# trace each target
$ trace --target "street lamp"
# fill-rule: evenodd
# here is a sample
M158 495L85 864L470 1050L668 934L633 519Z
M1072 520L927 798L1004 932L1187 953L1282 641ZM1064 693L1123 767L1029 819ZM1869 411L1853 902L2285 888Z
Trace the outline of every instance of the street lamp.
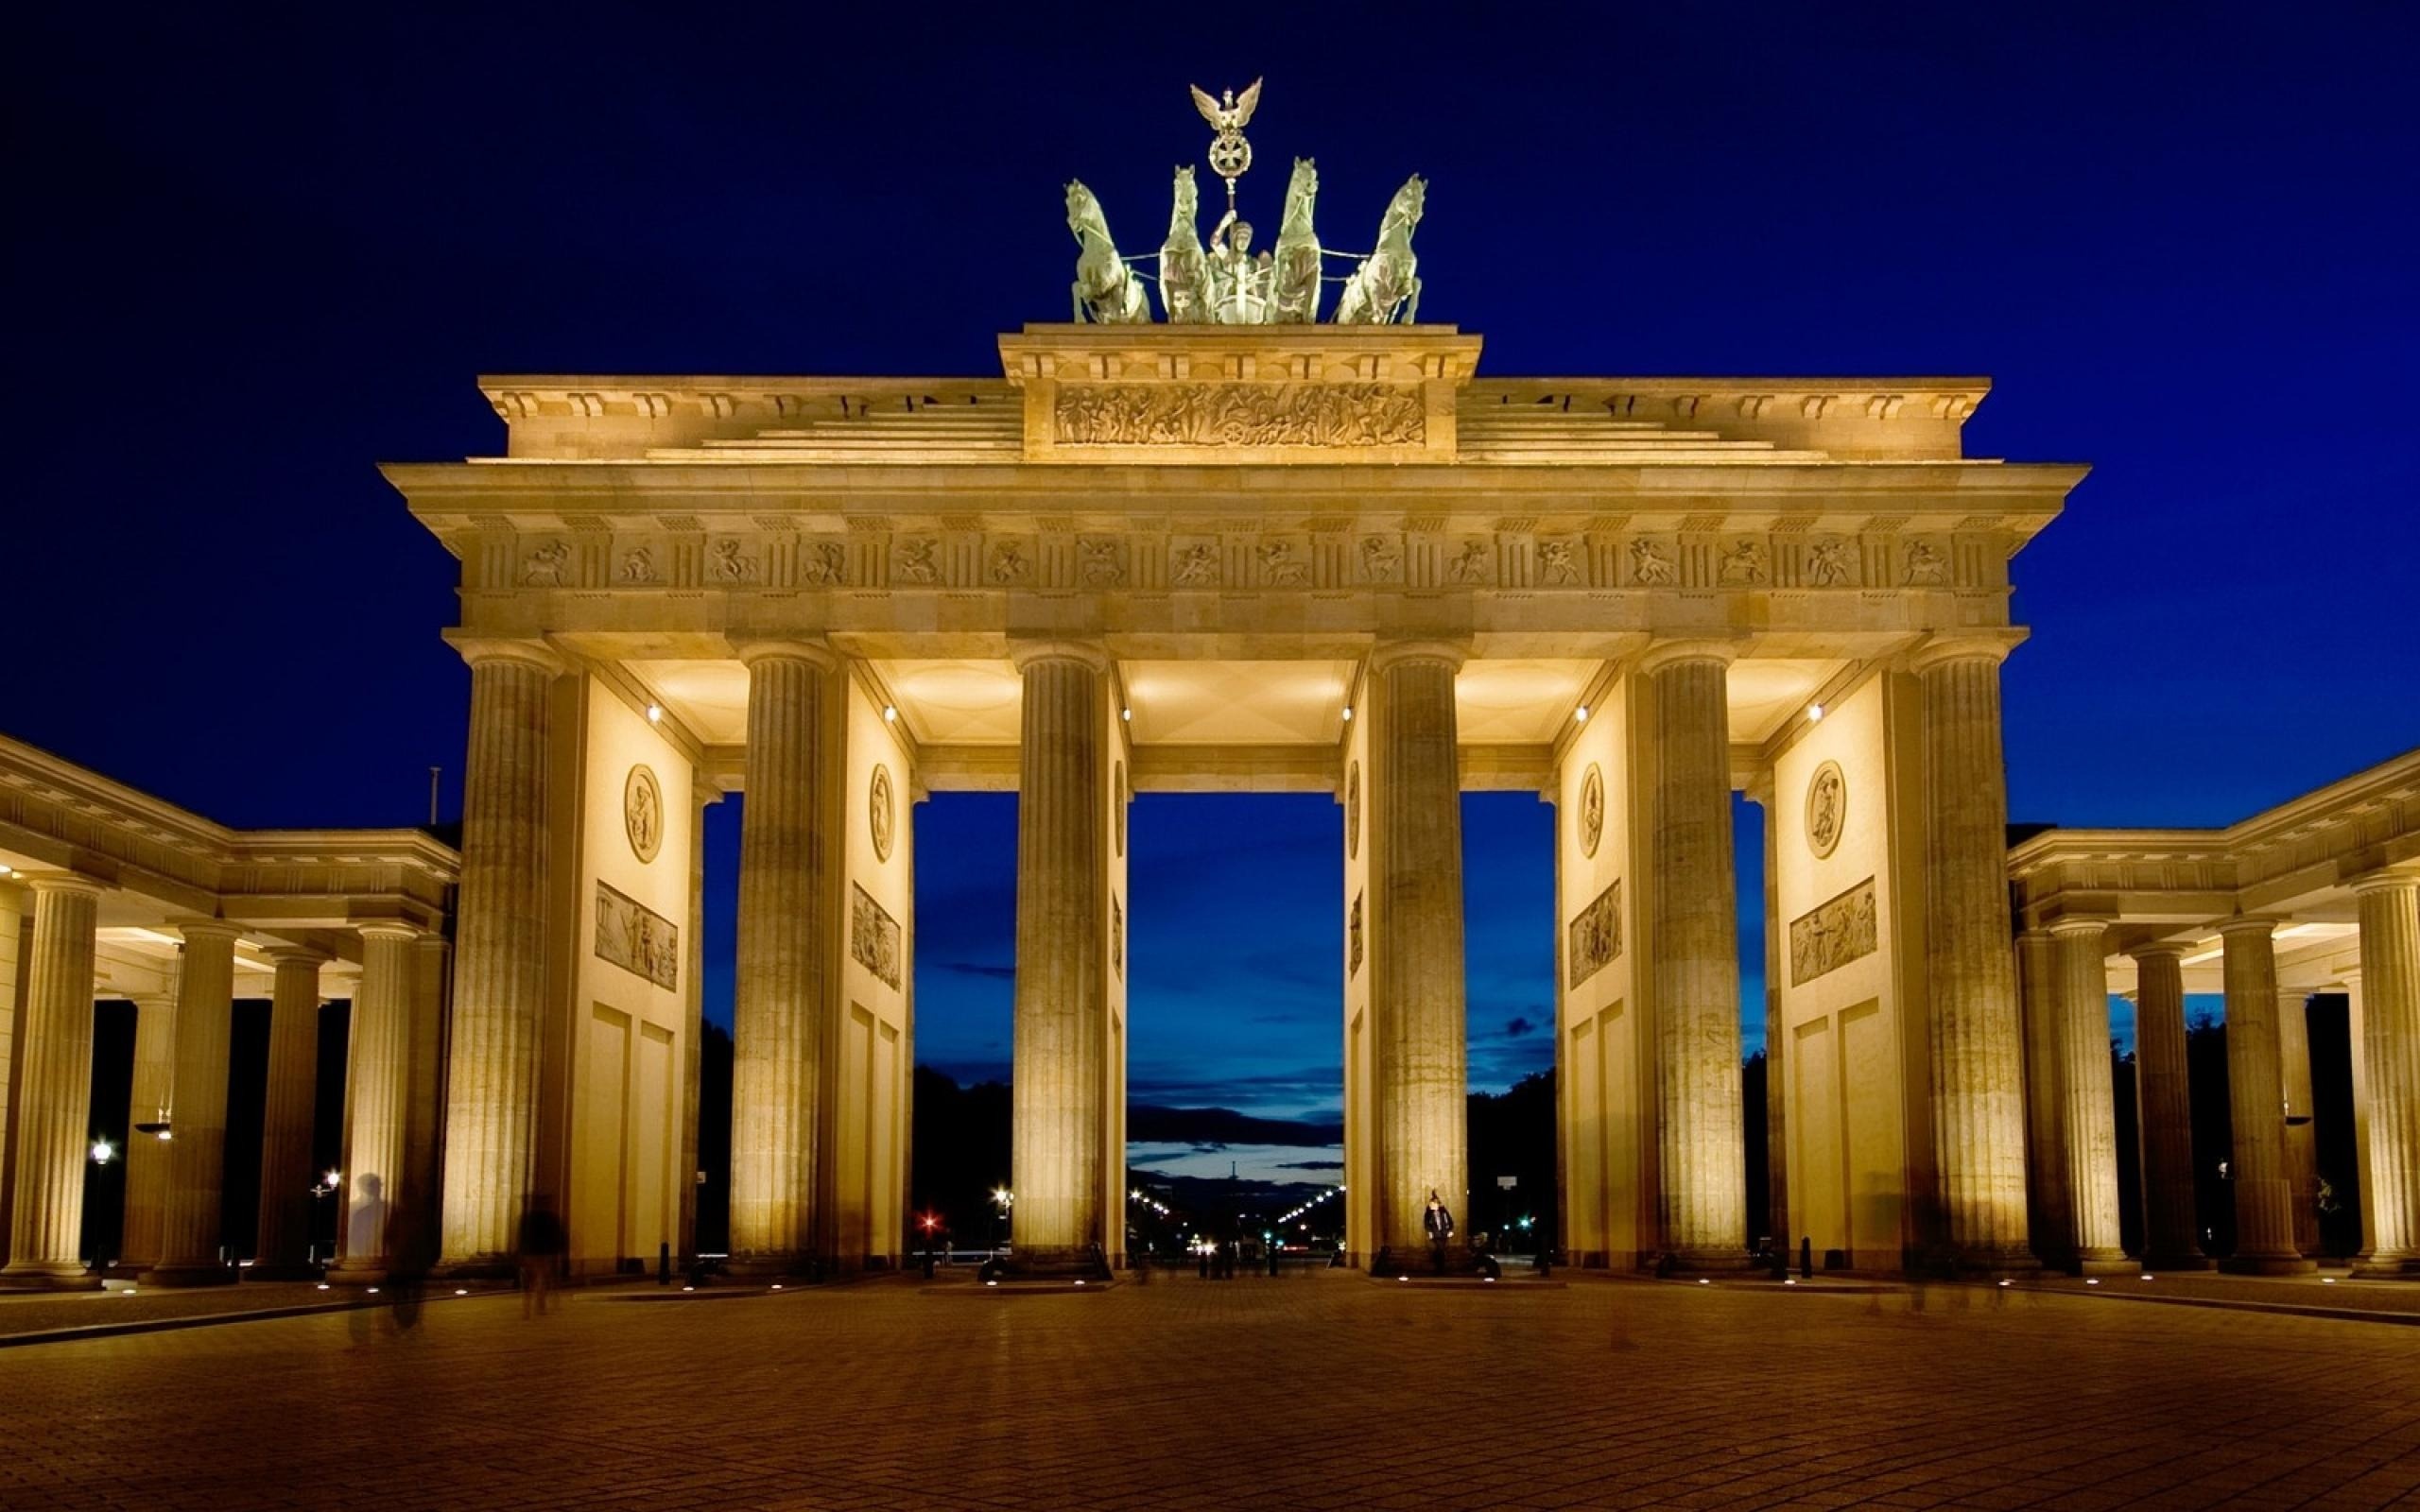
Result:
M105 1166L112 1160L116 1152L112 1143L104 1137L95 1141L90 1149L90 1157L95 1163Z

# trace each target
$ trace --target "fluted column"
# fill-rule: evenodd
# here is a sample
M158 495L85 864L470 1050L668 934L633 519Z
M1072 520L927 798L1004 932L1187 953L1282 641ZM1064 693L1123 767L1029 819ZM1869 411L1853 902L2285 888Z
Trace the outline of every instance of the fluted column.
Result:
M254 1262L245 1279L259 1280L301 1279L310 1275L312 1150L316 1106L320 973L326 957L313 950L287 949L272 952L274 971L265 1092L258 1222Z
M2210 1265L2199 1244L2181 944L2163 944L2136 949L2136 1056L2146 1266L2157 1269L2204 1269Z
M2370 1185L2363 1196L2371 1219L2372 1246L2357 1263L2357 1275L2420 1280L2420 875L2382 872L2355 883L2359 914Z
M174 1103L160 1254L142 1279L153 1284L199 1285L233 1281L238 1274L223 1262L223 1161L232 1027L233 949L239 931L235 924L220 919L175 920L183 941L175 1022Z
M2285 1141L2285 1099L2279 1045L2273 932L2274 919L2238 917L2218 925L2221 933L2237 1234L2236 1251L2221 1268L2252 1274L2289 1274L2315 1269L2294 1243L2291 1183Z
M2006 791L2001 734L1999 665L2007 651L2005 640L1950 638L1927 645L1910 662L1920 679L1927 868L1924 906L1934 1145L1939 1185L1941 1259L1960 1268L1990 1270L2031 1265L2028 1250L2022 1034L2017 1007L2006 870Z
M75 875L30 876L33 918L21 1036L15 1194L9 1263L0 1273L0 1283L66 1288L97 1286L79 1254L88 1140L94 1030L93 993L98 884Z
M827 647L799 643L761 643L744 649L750 682L735 977L731 1210L733 1263L743 1270L783 1273L813 1264L820 1088L827 990L838 963L826 958L837 939L824 876L841 850L839 837L823 833L823 769L841 736L830 696L839 663Z
M438 1259L441 1187L447 1007L452 961L452 944L441 933L423 932L413 943L410 1048L403 1171L405 1184L413 1200L407 1229L422 1247L415 1259L424 1263Z
M2051 926L2059 965L2063 1064L2062 1112L2071 1209L2072 1263L2079 1273L2108 1272L2128 1268L2121 1243L2115 1109L2112 1081L2104 920L2065 919Z
M416 930L406 924L380 923L362 927L363 971L353 1009L348 1046L338 1255L328 1280L343 1283L376 1284L422 1242L409 1230L419 1199L406 1176Z
M2286 1106L2285 1148L2295 1247L2301 1254L2316 1259L2321 1246L2318 1209L2318 1175L2311 1069L2308 1043L2307 989L2279 987L2276 1016L2281 1082Z
M537 1046L546 979L545 886L550 837L546 807L550 688L562 663L536 642L473 641L459 646L471 669L472 703L465 782L454 1006L446 1081L441 1251L448 1267L464 1273L509 1270L532 1172Z
M685 1264L698 1253L696 1236L700 1105L703 1037L702 1002L705 862L705 809L723 796L700 769L692 773L691 791L697 804L690 832L689 906L683 965L683 1074L682 1099L681 1159L676 1187L680 1194L680 1211L676 1241L677 1258Z
M162 1256L163 1227L172 1143L131 1127L126 1151L125 1201L116 1269L130 1277L156 1263ZM135 999L136 1029L129 1125L169 1124L173 1115L176 1002L173 984L165 995Z
M1736 887L1730 802L1727 666L1736 651L1724 642L1675 642L1652 646L1635 668L1646 680L1651 707L1653 819L1647 894L1649 952L1657 1041L1661 1251L1685 1268L1741 1267L1749 1263L1745 1227Z
M1109 775L1105 655L1090 645L1046 642L1014 648L1023 681L1021 730L1012 1083L1011 1237L1019 1264L1046 1267L1083 1262L1097 1245L1107 1250L1102 1197L1105 1167L1107 837L1105 795Z
M2073 1259L2074 1227L2069 1193L2062 1021L2061 959L2055 939L2048 929L2029 929L2019 934L2015 941L2024 1044L2029 1239L2035 1255L2046 1263L2065 1264Z

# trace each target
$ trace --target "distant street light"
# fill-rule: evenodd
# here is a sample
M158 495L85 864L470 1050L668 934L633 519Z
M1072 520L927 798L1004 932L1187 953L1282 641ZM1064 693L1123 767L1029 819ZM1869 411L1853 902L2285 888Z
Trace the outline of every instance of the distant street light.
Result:
M107 1165L116 1154L113 1144L108 1139L96 1139L91 1147L90 1154L92 1160L96 1164Z

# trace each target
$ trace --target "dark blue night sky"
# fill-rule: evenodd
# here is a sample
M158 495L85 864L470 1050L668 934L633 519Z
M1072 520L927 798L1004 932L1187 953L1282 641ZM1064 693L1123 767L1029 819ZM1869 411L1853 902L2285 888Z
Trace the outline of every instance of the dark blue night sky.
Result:
M1172 163L1199 161L1206 135L1184 91L1268 76L1246 210L1271 223L1288 156L1319 158L1322 231L1349 246L1409 171L1429 176L1423 315L1483 334L1492 373L1992 374L1997 388L1966 431L1972 453L2096 464L2067 514L2017 560L2018 617L2035 629L2006 673L2014 816L2075 824L2221 824L2420 742L2413 629L2419 117L2410 94L2420 28L2408 6L1673 6L1574 8L496 8L453 23L331 7L298 26L127 7L57 8L9 24L7 256L11 490L0 550L9 647L0 729L233 824L400 824L424 817L426 767L461 765L468 678L436 632L452 619L452 566L371 465L496 451L502 432L472 385L479 371L985 373L998 331L1064 316L1071 258L1059 185L1081 175L1132 250L1157 242ZM1338 812L1324 799L1143 797L1134 813L1132 1080L1137 1098L1300 1114L1337 1103ZM960 1075L1006 1064L1013 802L946 794L919 808L919 1049ZM1550 813L1527 796L1467 800L1473 1080L1497 1086L1551 1059ZM713 827L709 992L726 1019L735 804ZM1742 893L1759 897L1746 829Z

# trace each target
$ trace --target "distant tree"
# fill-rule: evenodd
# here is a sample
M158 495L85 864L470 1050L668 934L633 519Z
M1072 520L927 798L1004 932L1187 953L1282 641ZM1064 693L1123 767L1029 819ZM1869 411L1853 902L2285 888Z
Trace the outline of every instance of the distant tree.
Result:
M731 1032L710 1022L705 1023L700 1045L698 1168L707 1176L697 1195L696 1246L703 1253L725 1253L729 1247L730 1170L734 1043Z
M1499 1094L1474 1091L1467 1098L1470 1213L1457 1215L1465 1232L1507 1233L1499 1246L1518 1253L1552 1237L1556 1230L1556 1094L1553 1070L1532 1074ZM1499 1187L1499 1177L1512 1176L1517 1183L1510 1190ZM1517 1221L1525 1215L1532 1219L1530 1230L1519 1229Z
M2188 1024L2187 1039L2187 1074L2191 1114L2197 1221L2205 1251L2215 1258L2233 1254L2235 1246L2234 1187L2224 1173L2232 1169L2232 1123L2224 1025L2198 1013Z
M1011 1091L1006 1082L986 1082L963 1089L946 1074L921 1063L915 1069L908 1225L911 1246L922 1246L921 1215L929 1212L940 1216L959 1247L980 1247L992 1242L995 1211L991 1193L1011 1183Z

